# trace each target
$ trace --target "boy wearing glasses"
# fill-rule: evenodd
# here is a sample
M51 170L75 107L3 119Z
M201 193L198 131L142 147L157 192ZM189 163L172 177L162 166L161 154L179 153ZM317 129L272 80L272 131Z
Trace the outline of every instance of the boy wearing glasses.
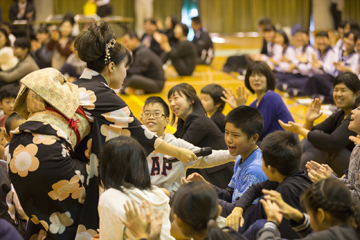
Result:
M186 170L189 168L209 168L221 165L235 160L237 156L231 156L228 150L213 150L211 155L204 157L199 157L198 160L185 164L181 162L169 163L163 162L167 157L162 154L154 152L147 157L150 174L152 183L158 187L167 189L172 195L180 186L181 178L186 176ZM149 130L156 134L169 144L194 151L199 149L201 149L182 139L174 137L172 134L165 134L165 129L169 122L169 108L166 102L161 97L149 97L145 102L142 115L140 119Z

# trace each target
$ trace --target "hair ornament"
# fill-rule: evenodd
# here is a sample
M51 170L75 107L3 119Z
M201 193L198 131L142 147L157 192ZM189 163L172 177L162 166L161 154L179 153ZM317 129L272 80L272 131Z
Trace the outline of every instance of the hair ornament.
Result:
M115 39L111 39L109 42L109 43L106 44L106 48L105 51L106 49L105 59L105 63L106 65L110 63L111 61L110 50L112 47L113 49L116 43L116 40Z

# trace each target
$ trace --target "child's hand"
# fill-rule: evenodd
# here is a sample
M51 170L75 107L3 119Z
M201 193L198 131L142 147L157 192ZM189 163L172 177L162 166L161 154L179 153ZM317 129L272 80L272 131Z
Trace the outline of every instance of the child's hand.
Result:
M186 163L197 160L198 159L196 155L191 150L183 148L178 148L180 149L179 152L179 156L178 154L177 159L184 163Z
M142 205L139 206L139 212L135 204L135 200L131 199L132 207L129 201L126 201L126 204L124 204L124 208L126 213L126 222L123 218L119 217L120 221L124 224L126 228L128 228L132 235L137 239L145 238L146 240L149 236L150 230L150 211L146 212L145 207L146 203L144 200Z
M93 240L100 239L100 229L97 229L98 234L96 234L90 239Z
M280 210L278 206L274 203L269 200L260 199L260 201L262 204L264 208L264 210L267 216L267 221L274 222L278 227L281 223L283 218L283 216L280 212Z
M302 218L302 213L296 209L292 207L283 201L283 200L280 193L276 191L263 189L262 191L265 196L264 195L265 200L270 201L276 204L279 209L279 213L281 213L285 218L290 220L291 219L298 221L300 221ZM280 220L279 225L281 222Z
M235 207L230 215L226 218L225 225L232 228L237 231L238 231L239 227L243 227L244 223L243 213L243 209L239 207Z
M208 183L204 178L203 176L198 173L193 173L189 175L186 180L187 182L198 181L202 181Z

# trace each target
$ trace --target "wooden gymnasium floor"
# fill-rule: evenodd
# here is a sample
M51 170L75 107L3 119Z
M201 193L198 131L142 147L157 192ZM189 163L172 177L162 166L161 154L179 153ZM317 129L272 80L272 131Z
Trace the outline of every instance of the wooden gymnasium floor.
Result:
M234 90L239 86L244 86L244 81L238 74L234 73L228 74L221 71L222 67L226 60L227 56L239 53L258 52L261 46L262 39L258 37L224 37L225 43L215 43L215 58L210 66L202 65L197 65L192 76L186 77L179 77L172 66L166 69L165 74L167 79L163 91L158 94L151 94L138 96L134 95L120 95L129 106L135 116L139 118L143 104L147 97L152 96L161 96L167 103L167 94L172 86L185 82L191 84L196 90L199 96L201 88L207 85L213 83L221 85L225 88L231 88ZM284 94L277 91L282 97L284 101L296 122L304 123L308 104L301 104L297 102L298 98L292 98L284 96ZM226 103L223 113L226 115L231 109ZM173 133L175 132L175 128L169 125L166 132ZM247 104L248 105L255 99L254 95L250 94ZM323 121L326 117L325 113L317 122Z

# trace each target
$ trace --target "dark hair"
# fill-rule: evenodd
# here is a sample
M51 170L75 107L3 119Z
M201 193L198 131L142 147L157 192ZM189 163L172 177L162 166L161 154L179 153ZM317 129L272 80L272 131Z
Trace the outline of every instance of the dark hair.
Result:
M307 211L311 210L314 214L320 208L329 214L335 219L341 223L346 223L350 218L354 219L357 226L356 230L360 233L360 205L355 203L353 199L352 195L347 186L342 182L336 178L327 178L314 183L313 183L300 198L301 204L305 207Z
M182 23L178 23L177 25L178 25L182 28L183 36L187 36L189 32L189 29L187 25Z
M49 34L48 28L45 26L41 26L37 31L37 33L44 33Z
M5 46L10 47L11 45L11 41L10 43L9 37L7 32L4 28L0 28L0 32L5 36L6 40Z
M144 22L146 22L144 23L148 22L153 25L157 26L156 21L156 19L154 18L147 18L147 20L146 18Z
M260 139L260 137L263 129L264 121L264 120L260 112L256 109L252 107L246 106L239 106L228 113L225 118L225 124L228 123L232 123L236 128L240 128L247 136L249 140L253 135L258 134Z
M6 98L16 98L20 89L18 84L17 84L11 83L13 84L8 84L2 87L1 86L0 93L0 101L1 101Z
M171 20L172 27L171 27L173 30L178 23L178 18L176 16L172 15L170 16L169 16Z
M262 17L260 20L259 18L258 25L263 25L272 24L272 23L271 19L266 17Z
M283 175L288 176L296 172L299 168L300 161L302 153L301 147L298 138L292 132L282 131L276 131L269 134L262 140L261 145L262 154L265 166L269 165L275 168L279 173Z
M135 33L137 32L131 31L127 32L122 36L124 36L128 35L130 39L137 38L135 39L140 40L137 34Z
M162 105L164 111L164 115L167 117L169 117L170 113L169 107L167 103L160 97L156 96L150 96L152 97L148 97L145 102L144 107L150 104L158 103Z
M73 27L75 23L74 17L75 17L73 13L66 13L63 18L61 24L61 26L64 22L68 21Z
M21 38L16 38L16 39L14 43L14 48L20 48L25 49L27 48L30 52L31 47L31 43L29 39L25 37L19 37Z
M325 31L319 31L316 35L316 37L324 37L329 38L329 36L327 32Z
M115 33L111 28L109 24L103 21L96 22L92 22L88 29L83 31L76 37L74 45L78 53L80 59L87 63L87 67L98 72L102 72L106 65L105 64L106 45L110 42L111 39L116 39ZM110 48L110 56L113 63L117 65L121 62L126 61L126 67L130 64L132 60L132 56L128 49L121 44L117 42L113 48Z
M168 100L173 94L177 93L181 96L185 97L187 100L191 102L190 106L191 105L193 109L193 111L200 109L203 109L205 115L205 111L198 96L191 90L180 85L176 85L171 88L168 93ZM174 113L172 113L171 125L172 124L176 123L175 122L176 117ZM182 119L178 119L178 122L183 121Z
M347 22L348 21L342 21L338 24L338 28L344 28Z
M276 29L275 26L272 24L266 24L264 27L263 31L265 32L269 32L274 31L275 33Z
M300 26L302 27L299 27L296 31L296 33L304 33L309 36L309 30L307 28Z
M117 189L123 192L123 188L130 188L134 187L142 190L151 188L151 182L149 173L148 164L146 159L147 155L143 147L133 138L125 136L120 136L107 141L104 145L99 158L99 185L106 189L113 188Z
M192 17L191 20L192 21L196 24L201 24L201 20L200 16L194 16L196 17Z
M197 94L196 89L191 85L185 82L178 84L180 86L185 88L189 91L193 92L193 93Z
M360 29L359 25L356 21L352 20L347 20L344 25L344 29L346 25L349 24L350 26L350 31L355 31L353 30L357 31L360 31Z
M265 62L260 61L256 61L251 64L248 65L247 70L245 76L245 85L248 90L252 93L254 93L254 90L251 88L249 80L250 76L255 73L255 74L259 73L265 76L267 80L267 90L273 90L275 89L276 81L273 71L270 68Z
M210 84L208 85L207 85L201 89L201 93L206 94L207 94L213 99L214 105L220 104L220 106L218 108L219 111L223 111L225 104L225 102L220 98L223 97L224 97L223 91L225 91L225 89L221 86L217 84Z
M355 108L360 106L360 95L358 95L357 97L356 95L354 107Z
M173 210L177 217L196 231L207 230L208 240L229 240L231 239L229 235L221 230L217 225L216 220L219 212L218 201L218 197L215 191L211 185L203 182L198 181L194 181L187 184L182 185L178 190L174 197L173 206Z
M341 83L344 83L346 87L350 89L353 93L356 93L360 91L360 82L356 74L348 71L346 72L340 73L335 79L333 85L333 87Z
M285 31L284 31L280 29L276 32L282 35L284 39L284 44L286 44L286 45L290 43L289 39Z
M11 127L12 122L15 121L20 120L24 120L24 118L15 112L13 112L13 113L9 115L6 119L5 124L5 130L8 135L10 135Z
M360 32L355 30L350 30L350 31L344 34L344 37L348 38L351 34L353 34L354 40L354 45L359 38Z

